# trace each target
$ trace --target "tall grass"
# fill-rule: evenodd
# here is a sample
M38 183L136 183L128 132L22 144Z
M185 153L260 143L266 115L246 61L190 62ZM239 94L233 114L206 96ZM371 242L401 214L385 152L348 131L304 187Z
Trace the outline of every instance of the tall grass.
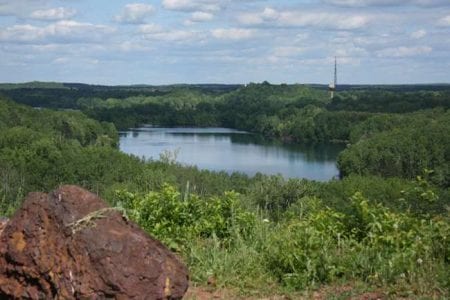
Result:
M143 195L119 192L118 197L129 211L128 215L132 216L141 226L179 252L185 259L190 269L192 280L203 285L213 278L214 286L234 289L245 295L277 293L315 289L321 286L358 282L370 287L390 288L397 293L416 295L433 295L448 296L450 272L450 228L448 216L433 217L425 215L419 216L406 212L394 212L380 204L371 204L358 192L350 199L352 211L346 214L327 207L315 197L303 198L284 213L284 217L272 222L264 218L265 212L249 212L240 207L237 193L228 193L221 197L201 198L195 195L183 196L172 187L166 185L161 191Z

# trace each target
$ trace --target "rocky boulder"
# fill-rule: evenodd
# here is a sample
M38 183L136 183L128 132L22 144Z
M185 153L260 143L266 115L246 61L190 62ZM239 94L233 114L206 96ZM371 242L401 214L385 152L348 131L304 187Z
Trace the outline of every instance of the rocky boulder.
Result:
M132 222L126 219L120 212L107 206L105 202L93 194L77 186L64 186L50 194L38 193L29 194L22 207L7 223L0 235L0 298L45 299L181 299L188 288L188 273L186 268L173 253L158 241L148 235Z
M5 228L8 221L8 219L3 217L0 217L0 236L2 232L4 228Z

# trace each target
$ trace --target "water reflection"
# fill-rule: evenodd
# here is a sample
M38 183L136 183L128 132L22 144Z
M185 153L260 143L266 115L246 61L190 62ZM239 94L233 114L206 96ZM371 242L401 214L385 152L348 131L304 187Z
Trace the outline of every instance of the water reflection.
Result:
M339 174L335 164L337 155L344 147L340 145L328 144L287 145L265 139L261 136L224 128L157 128L148 126L120 133L120 148L124 152L147 158L158 159L160 154L165 150L174 151L179 148L178 161L185 164L194 165L205 169L230 172L237 171L252 175L257 173L272 174L280 174L288 178L296 177L320 180L327 180Z

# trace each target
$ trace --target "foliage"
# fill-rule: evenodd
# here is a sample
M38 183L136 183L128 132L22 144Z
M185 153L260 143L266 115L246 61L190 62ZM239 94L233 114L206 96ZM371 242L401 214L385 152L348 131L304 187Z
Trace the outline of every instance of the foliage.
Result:
M326 206L323 201L315 197L303 197L287 209L282 218L275 222L265 219L255 211L245 211L237 205L243 198L236 194L226 194L220 198L200 197L194 194L182 195L172 186L164 185L160 191L137 196L124 190L118 191L116 200L126 208L129 215L145 229L179 252L189 264L194 282L204 282L211 277L217 279L218 285L238 288L245 292L256 288L263 292L269 292L266 287L279 284L291 290L301 290L332 283L358 281L381 286L411 286L416 294L428 294L436 289L444 290L448 288L450 256L450 224L447 215L437 216L423 215L419 218L408 212L395 212L378 203L368 200L360 193L355 193L350 199L351 209L346 214Z
M438 107L450 108L450 89L444 86L441 90L438 86L432 87L418 86L416 91L409 91L389 90L385 88L375 89L366 89L347 91L339 93L327 107L329 110L346 110L372 112L403 113Z
M65 88L64 84L55 82L44 82L32 81L34 82L22 83L13 84L11 83L1 83L0 86L0 90L5 90L26 89L61 89Z
M253 206L267 213L270 218L274 220L279 220L290 206L306 196L314 194L317 189L316 185L310 181L306 180L301 180L291 179L286 181L280 176L272 176L268 177L262 176L260 179L251 184L247 193L247 197L246 202L253 204Z
M383 92L364 102L366 91L350 90L341 96L348 100L336 99L330 103L325 91L301 85L274 85L263 83L229 89L221 87L185 87L156 88L147 86L134 88L88 87L81 85L37 87L5 87L9 94L25 103L80 109L84 112L74 110L54 111L30 108L0 98L0 215L11 215L29 191L50 191L62 183L77 184L87 188L126 210L129 216L184 257L190 268L194 282L202 284L213 275L219 287L237 288L247 295L255 290L266 293L317 288L324 284L351 284L355 281L384 288L405 289L416 295L446 297L450 288L449 185L450 114L446 110L446 89L436 90L431 102L425 101L431 92L389 89L396 100L384 110ZM320 182L261 175L250 177L239 173L211 172L177 164L175 153L165 153L159 161L147 161L121 153L117 148L118 136L114 125L105 121L110 121L119 126L131 126L147 122L170 125L231 126L290 141L346 141L350 143L338 159L343 179ZM407 113L418 108L442 107L431 110Z
M203 199L194 194L186 194L182 195L172 186L165 184L160 192L151 192L145 195L138 195L123 191L117 191L116 202L127 210L127 215L136 222L144 229L163 241L173 249L179 249L189 241L198 237L208 238L213 236L223 241L228 239L235 234L246 236L250 233L255 220L252 214L244 211L239 207L237 199L238 195L233 192L227 192L221 197L211 197Z
M100 178L116 174L115 181L120 181L120 176L125 177L127 173L126 168L133 168L132 164L133 160L113 148L117 145L118 139L117 132L113 125L92 120L81 113L72 111L58 112L28 108L0 99L0 166L1 184L0 189L3 209L9 214L20 202L25 194L32 191L47 191L63 183L72 183L79 184L94 190L98 189ZM128 164L119 164L116 168L109 163L113 159L119 162L125 156ZM102 166L107 166L108 174L102 173Z
M416 116L403 126L398 126L388 130L381 131L368 138L362 138L342 152L338 160L338 166L343 176L353 174L366 175L371 174L390 177L394 176L408 178L414 178L417 174L421 174L424 169L431 169L435 171L430 177L433 182L445 187L450 187L450 129L450 113L446 112L434 115Z
M407 213L395 213L381 205L372 205L359 192L351 198L356 214L346 215L325 207L315 208L303 214L302 218L292 218L286 223L279 224L275 229L276 233L270 242L266 253L268 266L282 282L294 288L305 288L312 285L334 282L338 280L351 280L358 279L373 284L387 285L403 281L423 287L431 275L438 285L447 285L450 243L450 227L448 219L418 219Z

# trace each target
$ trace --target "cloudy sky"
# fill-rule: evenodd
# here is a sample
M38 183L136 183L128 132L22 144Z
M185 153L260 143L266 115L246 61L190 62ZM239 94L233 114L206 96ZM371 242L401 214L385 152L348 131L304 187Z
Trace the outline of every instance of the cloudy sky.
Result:
M204 0L150 0L146 1L120 0L0 0L0 82L20 82L34 80L114 84L229 83L260 82L266 80L273 83L326 83L331 82L334 56L338 58L338 83L415 83L450 82L450 0Z

